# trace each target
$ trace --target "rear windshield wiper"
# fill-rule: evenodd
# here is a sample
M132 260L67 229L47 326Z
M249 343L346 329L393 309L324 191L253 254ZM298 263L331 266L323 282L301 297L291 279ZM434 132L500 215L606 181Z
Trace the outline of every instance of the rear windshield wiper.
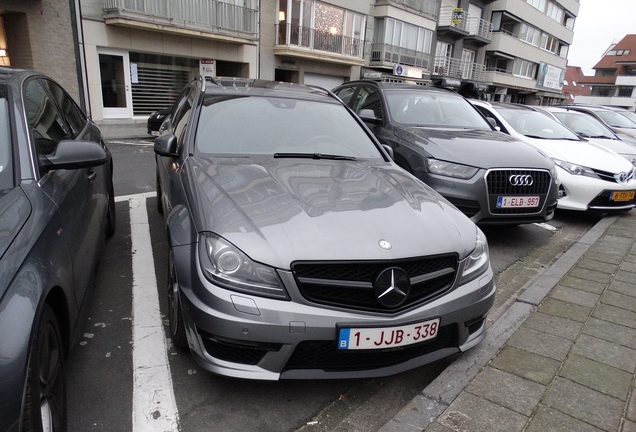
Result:
M358 159L352 156L336 155L332 154L312 153L298 153L290 152L288 153L275 153L273 158L303 158L318 159L341 160L354 161Z

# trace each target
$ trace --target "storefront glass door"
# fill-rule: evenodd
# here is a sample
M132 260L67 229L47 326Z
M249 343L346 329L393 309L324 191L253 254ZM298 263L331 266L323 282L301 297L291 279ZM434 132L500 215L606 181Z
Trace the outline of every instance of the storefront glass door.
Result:
M98 54L99 56L99 63L101 83L101 88L103 104L103 119L116 118L132 118L132 104L131 81L129 58L127 52L105 51L100 50Z

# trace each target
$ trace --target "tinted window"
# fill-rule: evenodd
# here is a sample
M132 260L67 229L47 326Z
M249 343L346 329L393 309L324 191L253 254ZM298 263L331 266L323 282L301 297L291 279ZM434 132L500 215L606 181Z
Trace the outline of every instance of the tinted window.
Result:
M376 90L372 88L366 87L362 87L358 93L355 100L353 104L353 110L357 113L364 109L369 109L373 111L376 117L381 118L382 116L382 108L381 103L380 96Z
M13 187L13 176L12 155L10 126L10 120L8 112L8 103L6 97L6 89L4 86L0 88L0 190L2 190Z
M355 92L356 87L344 87L346 88L339 89L336 93L339 98L346 104L350 106L351 106L350 102L352 97Z
M399 123L410 124L421 126L445 126L476 129L490 129L489 125L465 99L452 93L447 93L427 91L419 91L415 90L396 90L386 91L385 95L389 111L393 120Z
M44 79L40 82L47 88L62 111L63 115L71 129L72 134L74 139L82 131L87 122L87 118L79 107L67 93L57 84L49 80Z
M380 153L369 137L341 104L273 97L247 97L207 96L200 116L196 138L196 147L199 152L215 154L241 155L246 154L273 155L277 153L317 153L348 156L359 158L381 158Z
M597 111L596 114L604 121L611 126L621 128L636 128L636 124L632 122L627 118L623 116L617 112L609 111Z
M58 142L64 139L73 139L71 134L55 104L38 80L32 80L25 86L25 109L27 118L36 155L50 154L56 150Z

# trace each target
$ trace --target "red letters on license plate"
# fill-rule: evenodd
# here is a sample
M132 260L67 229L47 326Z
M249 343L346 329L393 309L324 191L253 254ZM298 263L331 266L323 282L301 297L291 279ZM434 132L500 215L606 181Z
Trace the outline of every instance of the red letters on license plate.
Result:
M344 328L340 329L339 334L338 349L343 350L382 349L409 345L432 339L436 337L439 329L439 318L431 320L397 327L371 328Z

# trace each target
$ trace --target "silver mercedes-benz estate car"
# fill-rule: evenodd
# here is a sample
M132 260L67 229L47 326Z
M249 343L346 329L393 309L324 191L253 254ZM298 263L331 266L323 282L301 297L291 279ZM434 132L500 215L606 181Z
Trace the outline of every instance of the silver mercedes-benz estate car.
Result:
M246 379L335 378L385 376L417 367L472 347L485 338L485 320L496 292L486 239L478 227L445 199L392 161L389 148L382 147L357 116L334 95L325 90L301 85L238 79L216 79L209 82L199 79L190 83L179 97L161 136L156 141L158 209L163 213L169 238L168 287L170 334L175 347L189 348L197 362L213 373Z

